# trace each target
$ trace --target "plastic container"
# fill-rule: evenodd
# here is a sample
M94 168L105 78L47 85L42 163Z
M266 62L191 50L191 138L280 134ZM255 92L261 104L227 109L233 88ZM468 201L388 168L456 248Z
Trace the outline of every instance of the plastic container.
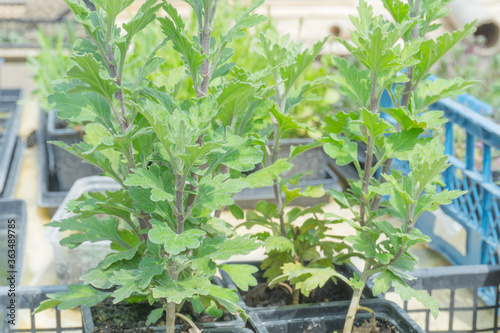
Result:
M255 277L259 283L266 281L263 276L264 272L260 270L262 262L258 261L249 261L247 262L229 262L226 264L243 264L252 265L258 267L259 271L254 274ZM239 294L239 290L234 283L228 274L224 271L220 270L221 277L224 284L224 287L237 290ZM345 274L350 277L354 275L355 272L360 274L358 270L354 266L350 264L346 264L340 267L337 267L337 270ZM366 286L363 292L363 299L374 298L372 291L373 285L372 281L368 281ZM261 309L268 309L271 307L253 307L246 304L240 294L239 295L240 299L239 304L242 308L248 311L252 310ZM292 305L282 306L282 308L288 308L292 309L301 308L304 306L308 306L311 304L301 304L297 305ZM338 280L338 284L339 283L348 290L348 294L349 292L352 296L352 289L348 285L343 282ZM325 302L324 304L332 304L339 301L333 302ZM378 298L383 299L380 295Z
M72 249L67 248L60 245L60 241L66 234L59 232L57 228L48 227L45 236L52 244L54 251L54 260L56 267L58 281L61 284L82 283L79 278L88 270L95 267L99 261L103 259L106 253L110 251L109 246L109 242L102 241L93 243L85 242L76 248ZM79 197L84 193L91 192L100 192L117 190L121 188L114 180L106 177L94 176L77 180L59 208L54 215L52 221L59 221L71 217L72 213L66 211L66 207L68 202Z
M254 332L250 330L245 328L244 329L245 323L239 316L235 317L235 316L230 315L227 317L231 320L220 322L204 323L203 328L204 332L223 333L245 333ZM84 332L89 333L93 332L95 326L92 317L92 308L82 306L82 316L83 320ZM222 286L223 282L218 278L214 277L212 283ZM153 329L158 332L165 332L165 327L149 327Z
M3 189L0 193L0 198L13 198L15 193L19 176L22 163L24 147L24 143L22 141L20 137L17 137L16 144L12 157L5 185Z
M250 311L250 320L256 332L261 333L330 333L343 328L350 301L342 301L344 302L332 303L307 304L299 308L291 309L288 307L276 307ZM425 333L402 309L392 302L378 299L362 300L360 304L375 311L376 319L381 322L385 321L399 329L399 333ZM355 324L362 324L364 320L370 320L371 314L365 311L358 311L356 318Z
M7 199L0 199L0 286L7 286L11 284L17 285L21 285L24 271L24 237L26 226L26 206L24 201ZM8 235L14 235L15 242L12 244L12 236ZM12 274L14 277L13 281L9 281ZM13 228L8 227L13 225ZM13 245L11 248L9 245ZM12 262L8 260L13 260Z
M44 208L47 208L50 215L54 214L56 210L61 204L68 193L68 191L59 190L57 176L49 171L48 163L49 163L47 148L46 130L47 116L43 113L40 114L40 126L37 132L37 143L39 155L39 168L38 191L37 195L38 205Z
M295 174L305 172L310 170L313 173L305 175L298 184L289 186L291 189L299 187L304 189L308 186L314 186L323 185L324 190L332 188L337 190L341 190L338 177L328 166L329 157L324 152L321 146L307 151L291 161L294 166L291 170L283 175L285 177ZM267 201L275 201L275 195L272 185L253 189L246 188L233 196L234 201L243 208L254 208L257 203L262 200ZM281 141L280 146L279 158L287 158L290 152L291 146L296 146L308 144L313 142L313 139L285 139ZM293 204L299 206L306 206L315 205L324 202L328 202L330 196L326 195L321 198L298 198L293 201ZM258 169L263 166L259 166L255 169Z
M67 290L67 286L57 286L18 287L15 292L15 296L9 296L9 287L0 287L0 333L15 332L69 332L82 332L82 326L81 321L77 323L72 322L73 325L68 324L64 319L64 315L66 311L60 311L56 309L51 311L46 311L41 314L33 315L32 313L37 306L43 301L47 299L47 294L54 293ZM11 304L13 299L15 303L15 325L10 324L9 309L6 307ZM24 329L25 324L29 327Z
M20 108L15 99L11 100L6 100L0 99L0 193L3 192L6 184L12 157L13 156L17 141L17 134L20 122L21 113ZM17 95L13 95L10 97L16 97L21 98L21 90L13 90ZM6 93L6 90L1 91Z
M428 332L439 332L458 333L469 332L473 333L480 332L499 332L499 319L500 295L499 291L500 275L500 265L465 265L422 269L418 270L412 274L416 279L407 282L412 288L420 290L426 290L442 302L438 319L434 320L429 311L419 307L412 306L408 302L404 302L403 309L413 318ZM484 299L489 305L482 302L480 298ZM441 301L441 295L446 301Z
M0 102L15 102L21 99L22 95L22 90L20 89L1 89L0 92ZM0 68L2 64L0 62Z
M59 191L68 191L76 180L85 177L96 175L102 172L100 169L90 164L83 163L79 157L74 155L59 147L48 143L47 148L49 172L56 174ZM47 119L47 128L46 141L61 141L69 145L81 142L83 134L71 128L64 128L64 122L57 117L57 111L49 111Z

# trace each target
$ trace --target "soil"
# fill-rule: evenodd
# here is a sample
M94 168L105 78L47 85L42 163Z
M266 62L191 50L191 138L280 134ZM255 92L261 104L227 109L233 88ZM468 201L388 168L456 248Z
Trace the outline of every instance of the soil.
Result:
M267 283L261 283L251 289L247 293L240 291L242 297L247 306L254 307L263 307L276 306L291 305L293 298L288 288L281 285L276 286L272 289L268 288ZM312 291L308 298L301 294L299 302L300 304L309 303L328 302L351 299L352 295L352 290L348 285L341 281L337 281L337 284L330 280L321 288Z
M92 317L94 322L94 333L133 333L137 332L146 333L151 333L156 331L151 328L146 328L145 321L152 310L160 307L159 303L151 306L146 302L132 303L134 304L122 303L114 304L108 299L103 302L91 308ZM220 318L215 318L205 314L198 314L194 312L190 304L186 303L182 309L181 313L191 318L199 328L204 323L230 320L225 314ZM176 325L180 325L179 333L190 333L190 327L186 322L177 317ZM161 327L166 325L163 317L153 326Z
M376 327L373 327L373 325L372 320L368 321L365 320L362 325L354 327L353 329L353 333L401 333L396 327L385 320L377 320L376 323ZM338 331L338 333L342 333L344 331ZM337 333L337 330L336 332L333 333Z

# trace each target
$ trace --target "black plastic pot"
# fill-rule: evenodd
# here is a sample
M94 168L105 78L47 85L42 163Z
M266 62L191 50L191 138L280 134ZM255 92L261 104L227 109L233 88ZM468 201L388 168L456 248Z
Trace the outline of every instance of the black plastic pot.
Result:
M240 298L239 304L242 308L246 310L268 309L271 307L253 307L246 304L241 296L241 292L234 283L230 277L225 271L221 270L220 272L224 286L224 287L234 289L238 291ZM254 274L255 277L259 283L265 282L265 278L263 276L264 272L260 270L261 264L263 263L259 261L250 261L246 262L229 262L226 264L246 264L255 266L260 269ZM356 271L356 273L361 274L353 265L349 264L343 264L345 265L335 267L338 271L344 273L347 277L352 277ZM373 288L373 283L369 280L363 292L363 299L375 298L374 297L372 292ZM346 293L352 295L352 289L345 282L338 280L337 282L342 289L346 288L345 289ZM283 306L283 308L287 308L294 309L300 308L304 306L304 304L300 304L298 305L291 305ZM333 304L340 301L335 301L333 302L325 302L325 304ZM383 299L380 295L379 299Z
M8 177L9 171L17 142L17 134L20 122L21 113L19 105L17 104L17 100L21 98L22 92L18 89L16 90L8 90L9 92L13 92L7 100L0 98L0 194L4 191ZM2 93L8 92L6 90L2 90Z
M203 324L204 332L221 333L247 333L254 332L244 327L245 323L239 316L235 317L236 316L229 315L230 321L207 323ZM84 332L91 333L93 332L95 326L92 317L92 308L82 306L82 315L84 330ZM215 277L212 282L215 284L222 286L223 282L219 278ZM165 327L149 327L158 332L165 332Z
M23 276L24 264L24 239L26 220L26 206L24 201L20 200L0 199L0 286L21 285L21 280ZM14 279L9 278L13 275Z
M76 180L84 177L96 175L102 172L101 169L89 164L83 163L80 158L55 145L47 144L47 151L49 160L49 171L56 174L58 182L59 190L68 191ZM64 121L58 119L56 111L49 111L47 121L47 141L61 141L69 145L82 142L82 133L71 128L67 128Z
M291 309L288 307L276 307L249 311L250 321L257 333L329 333L343 329L349 305L349 301L335 303L329 303L307 304L299 308ZM387 321L391 325L396 327L400 333L425 333L402 309L395 304L386 300L374 299L364 300L360 304L375 311L376 317L379 322ZM357 312L355 324L358 325L362 324L364 320L369 320L372 316L368 312L362 311Z
M328 189L332 188L337 190L341 190L338 177L331 169L328 165L329 158L324 152L322 146L308 150L291 161L294 166L291 170L283 175L285 177L308 171L313 173L304 175L298 185L290 186L291 189L299 187L304 189L308 186L314 186L323 185L323 188ZM254 189L247 188L234 195L233 200L243 208L254 208L257 202L262 200L269 201L275 201L274 191L272 186L268 186ZM287 158L290 152L291 146L296 146L308 144L313 142L313 139L285 139L281 141L280 146L279 158ZM303 206L309 206L328 201L330 197L326 195L321 198L298 198L293 201L294 205ZM263 166L259 166L255 169L257 170Z
M10 165L5 184L3 189L0 193L0 198L13 198L15 193L20 172L22 163L24 147L24 144L19 136L18 138L17 136L15 148L12 156Z
M40 120L40 127L37 133L37 142L39 149L39 161L40 159L39 172L38 203L41 207L48 208L49 212L52 215L62 202L73 184L78 179L89 176L99 174L101 170L93 166L82 162L81 159L52 144L48 144L47 141L62 141L68 144L76 143L81 141L81 137L80 133L72 129L62 128L58 128L61 121L57 118L56 113L53 111L48 114L42 113Z

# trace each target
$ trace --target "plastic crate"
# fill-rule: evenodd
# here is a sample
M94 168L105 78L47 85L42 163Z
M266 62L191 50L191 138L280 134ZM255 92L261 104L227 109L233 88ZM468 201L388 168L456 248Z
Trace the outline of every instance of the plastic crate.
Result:
M19 136L18 138L17 136L15 148L12 156L10 165L5 185L2 191L0 191L0 198L13 198L15 193L20 172L23 158L24 144Z
M21 114L20 107L17 103L17 100L21 98L23 93L18 89L16 90L12 90L12 99L6 100L0 97L0 192L3 191L6 183L11 162L12 156L13 156L17 141L17 134L20 122L20 118ZM4 89L2 93L7 92ZM17 96L17 99L13 98Z
M15 292L15 296L9 296L9 290L5 287L0 287L0 332L4 333L9 332L83 332L81 318L77 319L70 318L65 314L72 312L74 318L74 310L59 311L57 309L45 311L39 314L33 315L32 313L41 302L47 299L47 294L68 290L66 286L44 286L40 287L19 287ZM10 310L6 307L11 304L13 299L15 306L15 325L8 322L12 319L8 315Z
M109 242L104 241L92 243L86 242L73 249L61 246L60 242L64 235L63 233L59 232L57 228L48 227L44 237L51 242L54 250L54 260L56 267L58 281L62 284L81 283L79 279L87 270L96 266L99 261L103 259L106 253L110 251L109 246ZM66 210L67 203L71 200L76 199L84 193L91 192L100 192L117 190L121 188L118 183L108 177L93 176L77 180L54 215L52 220L59 221L71 217L73 214Z
M0 199L0 286L9 285L11 282L15 285L21 285L21 281L23 277L24 267L24 236L26 228L26 206L24 201L7 199ZM11 234L15 231L15 249L14 258L10 258L8 250L12 250L8 245L9 234ZM15 260L14 267L10 266L9 260ZM13 274L15 281L9 281L8 277ZM9 224L14 226L14 228L8 228ZM13 220L14 223L8 223Z
M435 321L429 310L423 309L421 305L416 305L405 301L402 308L421 326L429 333L434 332L461 333L492 332L498 332L500 265L464 265L455 266L421 269L412 274L416 279L406 282L412 287L418 290L425 290L441 302L440 316ZM491 305L484 303L480 297L485 294L493 295Z

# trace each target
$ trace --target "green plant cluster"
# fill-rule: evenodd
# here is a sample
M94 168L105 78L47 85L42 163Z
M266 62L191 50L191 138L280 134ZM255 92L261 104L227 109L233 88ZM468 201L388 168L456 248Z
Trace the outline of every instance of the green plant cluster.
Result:
M65 0L89 37L75 42L65 80L57 84L48 100L64 119L87 122L85 141L71 146L58 142L54 143L98 167L121 186L121 190L85 194L67 205L74 217L48 224L63 231L76 231L60 242L73 249L83 242L110 241L111 253L82 277L84 284L70 286L68 293L51 294L37 311L55 306L65 309L81 305L91 306L111 296L113 302L145 300L163 305L148 316L148 324L156 322L165 312L166 332L174 333L175 316L191 321L179 311L187 301L197 309L219 317L223 311L244 315L235 292L210 283L219 268L224 269L243 291L256 284L253 267L242 265L218 265L234 255L248 254L262 245L267 255L262 267L270 287L285 281L292 285L294 303L331 279L345 281L355 290L343 332L350 333L357 309L361 295L368 279L374 275L374 293L386 292L391 284L404 300L415 296L436 315L438 303L425 292L413 291L405 282L419 259L407 251L414 245L430 241L414 226L417 219L425 210L434 210L462 194L458 191L435 191L448 162L437 139L421 137L426 130L438 128L445 122L442 112L426 109L434 102L469 87L472 83L461 79L425 81L431 67L457 43L475 30L472 23L460 30L431 39L423 38L439 26L434 22L447 14L447 10L432 0L382 0L392 19L374 16L372 7L362 0L358 8L359 17L351 17L355 30L351 32L351 43L338 39L362 66L350 65L344 58L332 56L337 75L306 76L328 39L321 40L308 49L270 29L258 32L248 53L237 41L246 37L246 30L266 21L266 17L253 13L265 0L255 0L233 17L232 24L216 27L219 0L186 0L193 10L193 24L187 25L170 2L146 0L133 18L119 28L115 20L134 0L94 0L96 12L75 0ZM342 208L350 210L355 218L346 219L324 211L322 205L288 209L298 197L317 198L326 195L322 186L295 187L304 173L284 177L297 156L320 145L340 165L354 163L360 179L350 181L348 192L327 191ZM313 127L299 121L293 111L297 106L318 99L317 89L334 83L357 107L331 115L324 121L322 137L312 143L291 148L288 158L279 158L280 142L290 131L315 132ZM246 187L255 188L272 186L275 196L274 203L259 202L253 211L243 212L231 197ZM226 206L244 227L262 226L266 230L253 236L235 234L233 227L219 217ZM336 271L334 264L346 263L352 255L364 259L365 266L360 276L346 277ZM146 57L134 38L146 33L159 23L163 38L152 37L158 44ZM345 238L329 234L337 223L349 223L356 233ZM390 168L393 158L409 162L411 172L407 175ZM385 90L389 91L395 107L380 110L378 102ZM252 69L233 61L236 53L261 65ZM363 166L358 159L359 143L366 145L366 162ZM396 227L385 220L387 215L398 217L403 223ZM158 79L163 65L168 67L168 80ZM394 124L382 118L382 111L394 118ZM177 57L159 56L172 50L178 53ZM127 59L133 45L137 53ZM157 17L160 7L167 15Z

